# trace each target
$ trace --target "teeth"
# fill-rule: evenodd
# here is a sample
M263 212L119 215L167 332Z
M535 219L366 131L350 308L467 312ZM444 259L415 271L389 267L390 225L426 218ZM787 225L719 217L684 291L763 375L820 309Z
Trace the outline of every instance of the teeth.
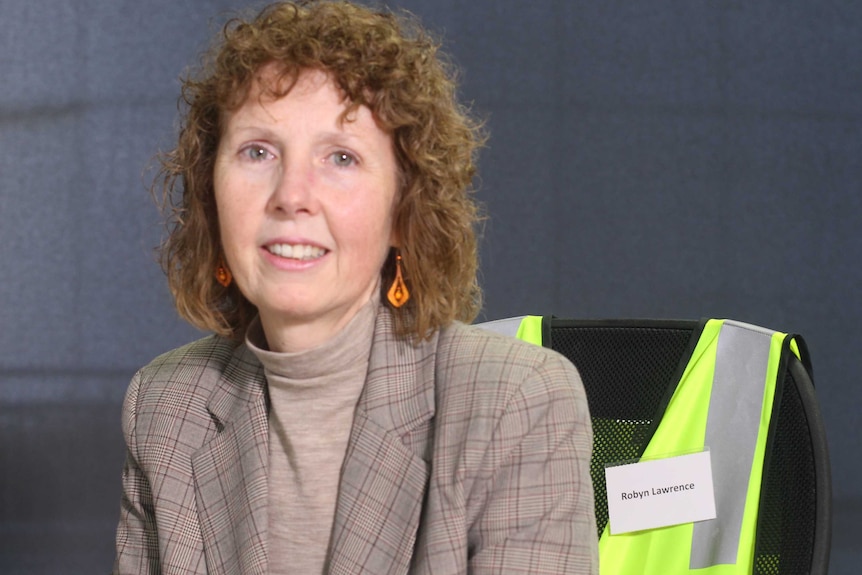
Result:
M319 258L325 254L325 250L315 246L307 245L273 244L266 247L270 252L281 257L301 260L305 260Z

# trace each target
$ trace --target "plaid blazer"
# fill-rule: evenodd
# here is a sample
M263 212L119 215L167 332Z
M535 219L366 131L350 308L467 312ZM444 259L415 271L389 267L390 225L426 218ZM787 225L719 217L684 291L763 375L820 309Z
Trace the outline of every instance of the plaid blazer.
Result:
M366 384L359 401L343 466L327 568L328 574L346 574L598 573L597 542L589 467L592 433L585 394L577 372L567 360L552 351L458 323L440 331L429 341L413 344L393 335L391 315L383 308L377 318ZM114 574L267 574L268 413L266 383L262 366L247 347L212 335L161 356L134 375L122 410L127 452Z

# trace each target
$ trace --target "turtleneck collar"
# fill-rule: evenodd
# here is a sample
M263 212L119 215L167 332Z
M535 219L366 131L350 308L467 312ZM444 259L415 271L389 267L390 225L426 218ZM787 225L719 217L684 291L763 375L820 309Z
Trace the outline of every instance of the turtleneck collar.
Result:
M328 377L361 365L367 365L372 342L375 322L379 305L379 297L375 291L375 296L360 308L356 314L340 332L327 341L316 347L299 352L291 353L270 351L266 339L259 317L252 322L246 336L246 345L262 363L269 379L271 375L290 380L295 384L299 384L303 381L317 380L322 377Z

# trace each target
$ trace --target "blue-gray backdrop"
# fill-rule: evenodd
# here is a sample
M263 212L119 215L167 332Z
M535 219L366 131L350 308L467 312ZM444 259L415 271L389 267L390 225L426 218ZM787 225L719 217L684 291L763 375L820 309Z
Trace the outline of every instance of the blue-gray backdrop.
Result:
M854 573L862 556L857 526L862 522L859 406L862 396L854 361L862 344L862 198L862 4L853 0L669 0L637 1L395 0L436 30L463 71L463 96L486 121L492 138L481 159L480 197L490 215L481 249L486 319L530 313L577 317L681 317L728 316L805 335L810 346L833 459L835 518L832 573ZM157 213L146 193L143 171L156 151L171 146L176 116L177 78L238 3L234 0L0 0L0 439L0 573L82 573L110 569L123 449L119 428L119 406L131 373L158 353L200 335L177 320L152 251L161 234Z

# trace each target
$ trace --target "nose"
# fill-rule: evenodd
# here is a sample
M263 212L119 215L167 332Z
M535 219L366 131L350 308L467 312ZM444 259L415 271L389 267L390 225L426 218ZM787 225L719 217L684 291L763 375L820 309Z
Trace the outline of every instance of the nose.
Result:
M312 170L298 162L285 161L274 177L273 187L268 206L269 210L284 217L292 217L304 213L314 213L314 175Z

